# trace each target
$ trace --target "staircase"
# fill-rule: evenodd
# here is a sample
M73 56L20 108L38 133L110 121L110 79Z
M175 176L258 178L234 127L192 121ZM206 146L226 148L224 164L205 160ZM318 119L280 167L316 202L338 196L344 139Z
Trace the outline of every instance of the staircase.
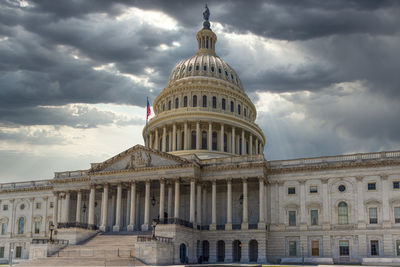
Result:
M81 244L75 245L70 245L48 258L31 260L20 264L17 266L130 266L145 265L134 257L134 249L137 239L137 234L143 235L143 232L134 233L130 232L121 232L114 234L110 233L102 234L98 234L94 237Z

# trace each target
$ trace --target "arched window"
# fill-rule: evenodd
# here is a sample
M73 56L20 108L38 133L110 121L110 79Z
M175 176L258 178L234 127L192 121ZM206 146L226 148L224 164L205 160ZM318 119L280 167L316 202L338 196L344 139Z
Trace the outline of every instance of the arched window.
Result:
M212 134L212 150L217 150L217 134L218 133L214 132Z
M207 149L207 133L208 132L204 131L202 133L202 139L201 148L203 149Z
M222 105L221 105L223 110L227 109L226 108L226 101L223 97L222 101Z
M240 155L244 154L241 152L243 152L242 149L242 138L239 138L239 155Z
M184 131L182 131L181 136L181 145L180 149L183 150L184 148L184 141L185 135Z
M230 111L233 112L234 112L234 103L232 100L230 103Z
M225 242L223 240L219 240L217 243L217 261L220 262L224 262L225 256Z
M165 111L165 104L163 104L162 107L162 111Z
M242 105L238 104L238 113L240 116L241 112L241 106Z
M203 95L203 107L207 107L207 96L205 95Z
M348 224L348 205L344 202L340 202L338 205L338 224Z
M227 136L228 135L224 134L224 152L227 152Z
M168 104L168 110L171 110L171 101L169 101Z
M209 260L209 242L206 240L204 240L202 244L203 257L203 261L206 262L210 261Z
M196 132L194 131L192 131L191 136L191 149L196 149Z
M185 96L184 99L184 107L187 107L187 96Z
M179 108L179 100L177 97L175 100L175 107L176 109Z
M193 107L197 107L197 97L195 94L193 97Z
M214 96L212 100L212 107L215 109L217 106L217 100L215 96Z
M24 234L24 217L20 217L18 220L18 234Z
M249 261L252 262L257 262L258 258L258 242L254 239L249 242Z
M246 108L244 108L243 113L244 113L244 117L248 116L247 115L247 114L246 110L247 112Z
M233 262L240 262L241 260L241 249L242 245L240 241L241 240L234 240L232 244L233 253L232 253L233 258Z
M187 255L186 250L186 245L183 243L181 243L180 246L180 261L181 263L185 263L186 261L186 256L187 258L186 253Z

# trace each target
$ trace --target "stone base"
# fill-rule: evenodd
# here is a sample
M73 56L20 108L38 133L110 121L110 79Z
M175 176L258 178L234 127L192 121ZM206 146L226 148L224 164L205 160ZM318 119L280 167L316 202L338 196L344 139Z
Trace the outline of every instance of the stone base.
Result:
M99 230L103 232L106 232L106 228L108 227L102 225L102 226L99 227Z
M242 223L241 226L241 230L248 230L248 223Z
M216 230L216 224L210 224L209 229L212 230Z
M225 230L232 230L232 223L226 223L225 226Z
M144 224L141 226L141 230L144 231L149 231L150 229L150 228L149 224Z
M266 230L266 226L265 222L259 222L258 225L258 229L261 230Z
M112 231L115 232L119 232L120 230L120 226L118 225L114 225Z
M131 224L127 226L127 231L134 231L134 225L131 225Z

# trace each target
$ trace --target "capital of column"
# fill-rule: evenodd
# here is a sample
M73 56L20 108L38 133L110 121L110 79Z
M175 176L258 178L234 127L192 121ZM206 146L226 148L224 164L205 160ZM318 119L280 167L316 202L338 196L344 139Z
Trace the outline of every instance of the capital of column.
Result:
M321 181L323 184L327 184L329 180L329 178L322 178Z
M297 181L302 185L304 185L306 182L306 180L304 179L300 180Z
M387 180L388 179L388 175L384 174L379 176L381 177L382 180Z
M357 181L361 182L362 181L364 177L362 176L357 176L355 177Z

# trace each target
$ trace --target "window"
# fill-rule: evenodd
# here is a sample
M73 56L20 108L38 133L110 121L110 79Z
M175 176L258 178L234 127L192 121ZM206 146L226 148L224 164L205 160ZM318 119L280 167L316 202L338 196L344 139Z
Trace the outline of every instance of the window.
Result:
M17 246L16 249L15 258L21 258L22 256L22 247L21 246Z
M228 72L226 70L225 72L226 76L228 76Z
M5 247L0 247L0 258L4 258L4 255Z
M338 224L348 224L348 207L346 203L344 202L340 202L338 205Z
M20 217L18 221L18 234L24 234L24 217Z
M217 106L217 100L215 96L212 98L212 107L215 109Z
M162 111L165 111L165 104L163 104L162 107Z
M316 186L310 186L310 191L308 192L313 193L318 193L318 187Z
M224 134L224 152L227 152L227 136L228 135Z
M184 107L187 107L187 96L185 96L184 99Z
M295 241L289 241L289 256L297 256L297 242Z
M318 210L311 210L311 225L318 225Z
M166 152L169 152L171 150L169 148L170 144L169 139L169 135L166 135L166 144L165 149L166 147Z
M393 184L393 189L400 189L400 182L398 181L394 181Z
M35 234L39 234L40 232L40 221L35 221L35 231L34 229L35 233Z
M36 203L36 209L41 209L41 203Z
M177 97L175 100L175 109L178 109L179 107L179 100Z
M199 69L199 65L197 65L196 68L197 72Z
M8 209L8 205L3 205L3 211L7 211Z
M3 222L1 226L1 235L6 235L7 228L7 224Z
M395 223L400 223L400 207L395 207L394 209L394 213Z
M222 101L222 105L221 105L223 110L227 109L226 108L226 101L223 97Z
M201 148L203 149L207 149L207 133L208 132L204 131L202 133L202 139Z
M370 246L371 251L371 256L379 256L379 244L378 240L372 240L370 241L371 247Z
M197 107L197 97L195 94L193 97L193 107Z
M207 70L207 66L205 64L203 67L204 72L205 71Z
M311 242L311 250L312 256L319 256L319 242L318 240L314 240L312 241Z
M289 226L296 226L296 211L289 211Z
M214 132L212 134L212 150L217 150L217 134L218 133Z
M339 241L339 255L342 256L349 256L349 242L347 241Z
M368 183L368 190L376 190L376 183Z
M369 220L370 224L376 224L378 223L377 214L377 208L375 207L371 208L369 208Z
M192 65L190 65L189 68L189 72L192 71Z
M295 187L288 187L288 194L296 194L296 192Z
M219 74L223 73L222 72L220 67L218 70Z
M21 204L20 207L21 210L24 210L25 206L24 204Z
M50 202L49 206L50 208L54 208L54 202Z
M211 66L211 72L214 72L215 70L214 66Z
M338 189L340 192L344 192L346 189L345 185L340 185L339 184Z
M191 149L196 149L196 132L194 131L192 131L191 140Z
M205 95L203 95L203 104L202 102L203 107L207 107L207 96Z
M168 104L168 110L171 110L171 101L169 101Z
M230 103L230 111L233 112L234 112L234 104L232 100Z
M242 105L238 104L238 113L240 116L241 112L241 106Z
M244 113L244 117L248 116L247 115L247 111L245 107L243 111Z
M400 240L397 240L396 243L396 255L399 256L400 256Z

